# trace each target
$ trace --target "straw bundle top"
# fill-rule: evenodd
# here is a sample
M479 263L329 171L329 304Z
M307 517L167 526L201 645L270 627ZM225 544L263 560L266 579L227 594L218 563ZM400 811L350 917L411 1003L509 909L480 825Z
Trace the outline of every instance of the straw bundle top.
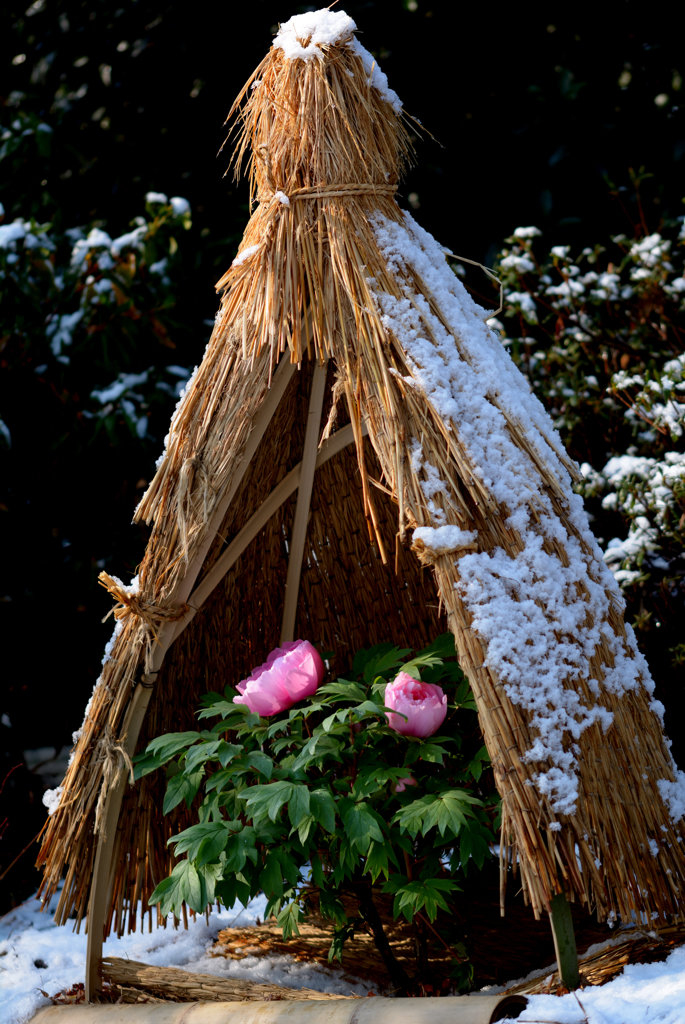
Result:
M321 191L344 191L355 186L392 193L409 154L408 140L401 123L401 103L369 54L354 37L355 24L344 12L322 11L296 16L282 26L268 55L248 80L228 115L239 119L240 134L233 160L237 174L247 153L252 198L268 202L278 192L285 200Z
M337 303L330 262L337 264L338 277L357 262L344 237L358 232L373 208L391 205L400 175L411 155L411 143L402 119L402 104L371 56L354 37L355 23L343 12L322 11L296 16L282 26L269 53L246 83L229 112L237 137L232 163L236 177L247 165L252 203L258 203L234 263L216 287L230 295L221 316L228 322L242 309L244 354L255 355L265 344L271 351L273 364L288 345L293 361L299 362L312 343L317 358L330 357L333 326L327 311ZM345 204L350 197L366 201L351 211ZM359 283L350 282L348 292L362 299Z

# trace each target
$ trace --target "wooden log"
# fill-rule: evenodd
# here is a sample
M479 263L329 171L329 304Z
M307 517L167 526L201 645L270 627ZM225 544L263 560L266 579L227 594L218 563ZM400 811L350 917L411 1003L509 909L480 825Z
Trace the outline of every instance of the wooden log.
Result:
M108 957L102 959L103 980L114 986L151 994L170 1001L236 1001L350 998L337 996L307 988L303 989L289 988L273 984L252 982L241 978L232 978L203 973L192 973L179 968L161 967L127 959Z

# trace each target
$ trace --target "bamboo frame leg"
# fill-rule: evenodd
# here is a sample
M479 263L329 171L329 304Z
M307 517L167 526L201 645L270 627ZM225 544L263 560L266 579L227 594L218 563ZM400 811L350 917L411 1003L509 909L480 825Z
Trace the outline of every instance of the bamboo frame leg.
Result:
M311 388L301 467L300 483L290 544L288 569L286 581L281 633L281 643L293 640L296 614L296 610L314 477L318 450L318 442L327 373L327 362L315 364Z
M103 830L98 834L87 920L88 936L87 941L85 994L87 1002L92 1002L102 989L101 964L105 924L112 885L111 873L116 836L116 829L127 782L126 772L122 770L106 796ZM273 378L271 388L266 397L247 442L240 469L235 473L230 490L222 496L212 517L205 542L196 553L173 599L180 604L185 603L194 585L216 531L282 398L296 367L285 358L279 365ZM156 642L148 675L133 693L121 731L121 745L129 757L133 755L151 696L153 683L175 634L175 622L163 625Z
M580 986L577 949L570 906L564 894L556 894L552 899L549 912L559 973L563 985L571 992Z
M88 1003L101 991L101 960L105 923L112 882L111 876L112 858L116 835L116 830L128 777L126 772L122 770L115 784L108 794L103 829L99 835L94 867L88 918L85 989L85 998ZM151 686L139 683L132 696L123 729L124 738L122 744L128 755L132 757L152 692Z

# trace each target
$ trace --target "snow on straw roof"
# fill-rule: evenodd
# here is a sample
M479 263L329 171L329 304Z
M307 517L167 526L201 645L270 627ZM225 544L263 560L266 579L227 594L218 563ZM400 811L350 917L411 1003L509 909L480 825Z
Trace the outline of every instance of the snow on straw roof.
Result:
M512 702L528 711L537 739L521 756L542 766L533 779L558 813L574 814L578 798L578 764L574 741L595 722L608 730L614 715L597 701L581 699L579 691L566 685L571 664L597 699L601 687L592 677L590 657L602 640L607 644L615 667L606 670L603 686L621 694L644 684L652 695L654 685L632 638L628 656L616 636L606 626L612 604L622 608L624 603L588 526L581 500L574 494L560 439L547 413L486 323L488 313L477 306L447 264L442 247L405 212L403 224L377 215L372 220L383 257L402 276L420 275L425 291L420 294L405 286L402 297L376 292L385 326L398 336L407 352L413 379L469 453L474 471L509 513L508 524L520 534L524 547L519 551L466 552L462 531L433 522L440 531L456 531L458 537L452 548L458 557L463 594L477 630L487 641L487 662L503 681ZM554 511L550 495L541 490L532 452L562 496L577 537L569 536ZM449 550L438 533L428 545L425 527L414 536L437 554ZM567 566L544 544L560 540L567 554ZM509 430L514 422L529 444L524 448ZM593 564L601 573L601 581L592 580Z

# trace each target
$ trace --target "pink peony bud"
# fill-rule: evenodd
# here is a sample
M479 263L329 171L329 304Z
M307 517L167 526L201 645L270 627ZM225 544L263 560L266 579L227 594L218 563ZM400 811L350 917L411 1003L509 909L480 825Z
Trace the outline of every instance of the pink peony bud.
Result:
M447 698L440 686L422 682L413 678L405 672L400 672L393 682L386 686L384 697L385 706L400 714L387 713L388 723L393 730L405 735L420 737L427 737L436 732L446 717L447 709Z
M394 787L395 792L398 793L404 792L406 788L419 785L416 780L412 775L398 779Z
M297 640L285 643L268 654L266 662L253 671L251 675L237 685L240 696L233 698L233 702L246 704L251 711L262 716L270 716L285 710L304 698L315 693L324 676L324 665L317 651L308 641Z

